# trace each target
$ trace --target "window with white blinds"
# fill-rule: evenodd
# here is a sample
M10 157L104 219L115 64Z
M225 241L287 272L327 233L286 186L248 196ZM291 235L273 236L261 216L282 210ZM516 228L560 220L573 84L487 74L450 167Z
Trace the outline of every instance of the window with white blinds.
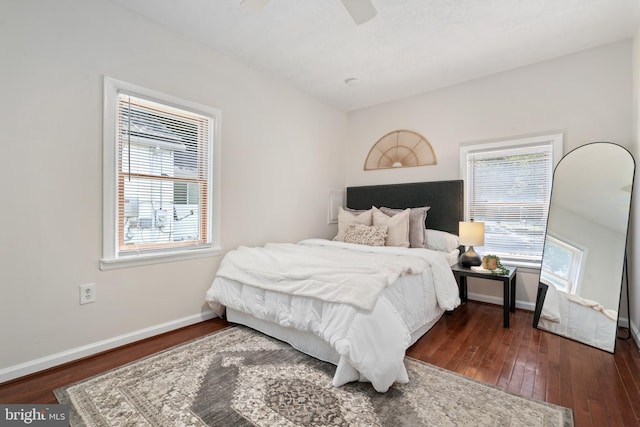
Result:
M104 220L112 222L105 230L105 239L113 243L104 245L103 267L118 259L142 257L146 259L151 257L212 248L216 222L213 210L216 191L212 188L214 172L214 146L215 130L219 116L214 110L109 79L105 84L106 108L114 110L105 112L105 128L109 127L113 132L105 132L105 157L113 157L113 162L105 162L105 167L113 170L111 184L105 184L105 204L113 208L113 213Z
M466 218L485 223L485 246L475 248L480 254L496 254L504 261L512 264L521 265L539 266L543 250L554 165L562 151L562 134L544 136L484 144L476 144L461 147L461 169L465 183L466 205Z

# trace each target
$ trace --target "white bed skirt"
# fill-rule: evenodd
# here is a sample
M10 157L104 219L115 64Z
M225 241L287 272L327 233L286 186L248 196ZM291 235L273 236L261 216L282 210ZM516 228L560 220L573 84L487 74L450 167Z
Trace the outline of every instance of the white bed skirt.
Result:
M231 308L227 308L226 315L228 321L234 323L244 325L289 344L294 348L306 354L323 361L331 363L337 366L340 358L339 354L326 342L312 333L290 328L284 327L275 323L255 318L251 315ZM411 333L411 339L410 346L414 343L434 326L445 311L436 306L433 313L433 318L416 330Z

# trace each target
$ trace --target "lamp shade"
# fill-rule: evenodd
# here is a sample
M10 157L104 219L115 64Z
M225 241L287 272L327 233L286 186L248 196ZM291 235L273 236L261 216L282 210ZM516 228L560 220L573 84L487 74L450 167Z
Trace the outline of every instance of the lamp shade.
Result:
M472 221L468 222L462 221L459 224L459 244L466 246L480 246L484 245L484 222L476 222Z

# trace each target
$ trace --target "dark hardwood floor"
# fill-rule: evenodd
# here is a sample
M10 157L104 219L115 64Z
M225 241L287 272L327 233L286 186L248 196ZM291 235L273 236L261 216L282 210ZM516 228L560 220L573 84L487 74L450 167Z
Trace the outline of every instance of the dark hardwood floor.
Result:
M518 394L547 402L572 408L575 426L640 426L640 354L633 340L617 339L615 355L531 327L534 313L518 309L510 320L511 329L502 328L502 307L468 301L449 315L445 315L430 331L408 350L407 355Z
M572 408L576 426L640 426L640 355L633 340L618 340L614 355L532 328L532 312L519 310L512 314L510 330L502 328L502 307L487 304L468 302L444 317L406 353L410 356L521 395ZM59 387L97 374L156 352L226 327L228 323L218 318L177 330L62 366L0 385L0 403L56 403L52 390Z

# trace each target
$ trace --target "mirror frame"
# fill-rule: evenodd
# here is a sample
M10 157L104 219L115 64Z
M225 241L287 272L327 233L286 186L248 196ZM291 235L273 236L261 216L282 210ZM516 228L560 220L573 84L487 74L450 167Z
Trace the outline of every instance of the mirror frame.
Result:
M620 285L618 293L618 303L615 335L613 338L613 348L610 350L603 348L581 341L570 336L564 335L545 329L539 327L539 323L544 303L549 285L541 282L542 268L542 263L544 259L545 251L543 247L540 270L538 277L538 287L536 297L536 301L533 319L533 327L541 330L547 332L605 351L615 353L618 336L618 331L620 319L620 309L622 301L623 286L626 289L628 307L629 288L628 275L627 252L629 229L631 218L631 211L633 199L633 191L635 183L635 175L636 163L634 158L630 151L625 147L615 143L602 141L604 142L593 142L582 145L571 150L563 156L557 164L554 169L552 188L549 204L548 219L551 213L553 194L556 183L555 184L556 171L566 157L575 151L588 146L596 144L609 144L622 149L627 152L632 162L632 168L631 172L629 202L627 215L624 245L624 253L620 271ZM549 223L547 220L547 226L545 234L545 243L549 234ZM629 309L627 306L627 315L631 324Z

